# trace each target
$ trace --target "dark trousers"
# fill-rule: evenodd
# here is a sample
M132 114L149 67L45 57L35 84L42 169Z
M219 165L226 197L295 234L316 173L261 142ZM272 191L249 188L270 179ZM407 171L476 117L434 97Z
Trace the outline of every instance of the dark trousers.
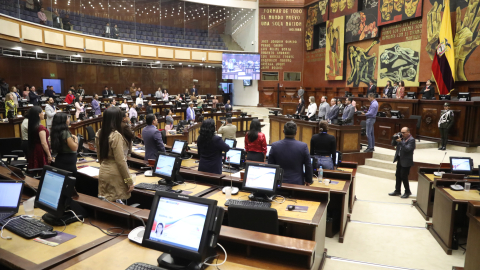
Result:
M441 137L441 144L444 148L446 146L448 141L448 137L449 129L447 128L439 128L440 133Z
M263 152L256 152L250 151L246 153L248 154L247 155L246 160L252 161L263 162L265 161L265 158Z
M401 185L403 181L403 184L405 189L405 193L411 193L409 185L408 177L410 169L410 167L402 167L399 160L398 162L397 160L397 165L396 172L395 177L396 175L396 182L395 191L399 193L401 193Z

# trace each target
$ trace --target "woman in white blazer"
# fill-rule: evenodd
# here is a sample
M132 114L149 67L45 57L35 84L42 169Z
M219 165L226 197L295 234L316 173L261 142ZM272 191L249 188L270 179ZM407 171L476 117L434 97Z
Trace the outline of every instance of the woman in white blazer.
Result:
M314 117L316 114L317 108L317 104L315 102L315 97L310 95L309 100L310 103L307 110L307 117L310 118Z
M83 97L82 96L78 96L75 102L76 112L75 117L76 115L76 119L78 122L79 118L80 113L84 112L84 105L82 101L83 101Z

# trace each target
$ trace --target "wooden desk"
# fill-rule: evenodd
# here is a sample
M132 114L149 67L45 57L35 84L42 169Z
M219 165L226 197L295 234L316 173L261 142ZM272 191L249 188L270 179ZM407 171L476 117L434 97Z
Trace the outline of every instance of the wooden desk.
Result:
M480 262L480 202L476 201L470 201L468 204L467 215L469 218L469 228L467 242L465 257L465 261L464 270L475 270L479 268Z
M328 124L328 134L333 135L336 139L336 145L337 143L336 149L343 153L353 153L360 152L361 129L361 125L340 125Z
M10 118L8 122L0 122L0 138L6 138L21 137L21 124L25 118L21 117L16 117L12 119L11 120Z
M0 248L0 265L4 265L10 268L19 269L43 269L51 267L64 261L72 258L88 250L103 244L115 238L107 236L95 227L85 223L76 222L66 226L65 233L76 235L76 237L55 247L53 247L30 240L25 239L5 229L4 235L12 236L12 240L6 241L2 240L2 244ZM41 217L45 212L37 208L34 211L35 215ZM53 230L62 231L64 226L55 226ZM23 206L20 205L19 214L24 214Z
M297 107L299 103L297 102L293 102L293 101L291 102L282 102L281 101L280 106L282 110L282 114L285 115L293 115L296 113Z
M453 191L448 187L458 181L454 180L449 181L442 179L443 181L435 180L435 199L433 211L433 222L428 225L428 229L443 249L448 255L452 255L452 250L454 246L454 233L457 228L466 227L468 222L466 214L467 212L467 204L471 201L480 201L480 194L476 189L472 189L468 192L462 191ZM459 182L461 185L465 182Z

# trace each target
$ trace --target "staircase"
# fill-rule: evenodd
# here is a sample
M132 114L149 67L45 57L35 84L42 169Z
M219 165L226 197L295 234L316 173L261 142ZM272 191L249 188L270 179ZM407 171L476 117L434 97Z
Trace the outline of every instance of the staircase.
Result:
M227 50L244 51L244 49L239 45L238 44L230 35L220 34L220 35L222 39L225 44L225 46L229 49Z
M395 180L396 163L393 163L394 155L380 154L373 152L373 158L367 159L365 161L365 165L359 166L356 172L377 177L391 180Z

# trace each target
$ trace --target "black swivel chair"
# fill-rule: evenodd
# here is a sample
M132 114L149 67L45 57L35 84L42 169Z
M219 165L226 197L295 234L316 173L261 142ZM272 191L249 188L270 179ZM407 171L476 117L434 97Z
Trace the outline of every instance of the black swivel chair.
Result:
M258 208L233 205L228 207L228 226L243 229L260 232L278 235L279 231L278 215L276 209L270 208Z
M95 140L95 133L92 127L93 126L88 126L86 127L88 139L87 141L90 142Z
M18 157L25 157L24 153L22 149L22 142L21 138L0 138L0 159L8 165L22 169L26 167L28 161L24 160L18 160Z
M409 119L416 119L417 121L417 126L416 124L417 130L417 134L420 128L422 119L421 115L410 115ZM417 139L420 143L420 140L417 136Z

